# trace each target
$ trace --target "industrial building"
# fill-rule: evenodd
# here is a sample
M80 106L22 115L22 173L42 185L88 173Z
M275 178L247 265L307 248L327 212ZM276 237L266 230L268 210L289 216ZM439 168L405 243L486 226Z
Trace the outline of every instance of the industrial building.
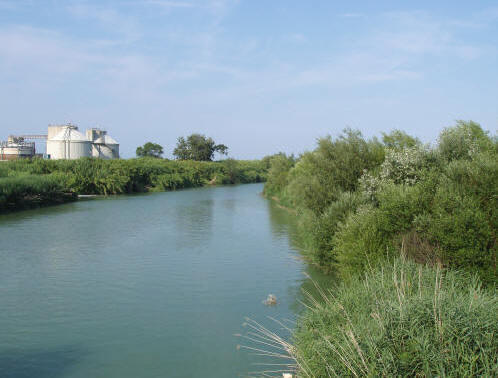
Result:
M23 137L16 137L11 135L6 142L0 141L0 160L13 160L21 158L29 158L35 156L35 142L26 142Z
M93 128L86 130L86 135L80 132L76 126L69 123L64 125L49 125L47 135L36 135L10 136L7 142L0 142L0 160L11 160L26 157L35 157L35 142L26 142L32 139L46 139L46 152L45 157L49 159L78 159L84 157L92 157L106 159L119 159L119 143L114 139L108 135L106 131L97 128Z
M106 131L97 128L93 128L86 130L86 135L82 134L75 125L69 124L64 125L49 125L47 139L47 157L50 159L77 159L83 157L92 157L106 159L119 159L119 143L108 135Z

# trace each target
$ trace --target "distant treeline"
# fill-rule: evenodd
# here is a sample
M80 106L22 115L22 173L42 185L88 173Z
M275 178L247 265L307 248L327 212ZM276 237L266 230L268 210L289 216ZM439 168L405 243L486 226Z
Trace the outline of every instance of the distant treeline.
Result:
M346 277L351 273L363 272L365 268L399 255L399 250L419 262L430 262L478 273L484 283L495 283L497 276L496 266L497 252L496 236L498 220L498 145L496 136L489 136L477 123L459 121L456 126L442 130L436 146L424 146L419 140L400 131L384 134L381 141L375 138L367 140L358 131L346 130L336 140L329 137L319 139L317 149L302 155L297 159L281 154L272 157L265 192L267 196L276 198L282 205L296 209L299 214L300 241L305 252L315 263L327 270L337 269Z
M122 160L107 160L85 158L76 160L59 160L25 159L0 163L0 212L73 200L79 194L88 194L107 195L114 194L173 190L207 185L264 182L269 162L259 161L241 161L229 159L217 162L173 161L163 159L149 158Z

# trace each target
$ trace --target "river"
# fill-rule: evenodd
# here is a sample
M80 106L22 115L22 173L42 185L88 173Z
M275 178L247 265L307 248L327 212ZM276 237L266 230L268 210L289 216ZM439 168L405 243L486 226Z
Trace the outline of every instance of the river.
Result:
M96 199L0 216L0 377L76 378L103 377L226 377L247 376L249 372L263 370L256 362L270 362L236 347L244 342L233 334L247 332L243 325L245 317L249 317L286 336L279 325L267 318L294 319L303 309L301 287L313 287L305 272L319 281L328 280L303 262L289 240L289 230L293 224L293 216L261 196L262 184L252 184ZM262 302L272 292L278 299L277 306L265 306Z

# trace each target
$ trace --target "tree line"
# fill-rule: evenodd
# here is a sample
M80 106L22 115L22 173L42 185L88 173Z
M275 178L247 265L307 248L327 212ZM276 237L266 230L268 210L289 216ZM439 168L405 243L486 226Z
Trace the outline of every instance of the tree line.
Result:
M173 150L173 154L177 160L210 161L212 161L216 153L223 155L228 155L228 147L223 144L218 144L211 138L201 134L194 133L187 137L179 137L175 149ZM163 147L156 143L148 142L137 148L136 153L137 157L146 157L161 158L164 152Z

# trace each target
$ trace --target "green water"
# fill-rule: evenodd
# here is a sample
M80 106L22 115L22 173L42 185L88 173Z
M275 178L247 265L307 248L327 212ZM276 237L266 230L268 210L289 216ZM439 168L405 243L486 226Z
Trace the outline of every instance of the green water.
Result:
M242 341L232 335L246 331L242 324L247 316L285 335L278 325L267 318L294 319L301 310L302 286L311 286L304 271L319 280L325 279L303 263L289 243L289 229L294 224L291 216L260 196L262 184L229 187L211 188L83 201L60 206L0 216L0 377L229 377L246 376L249 372L261 370L261 366L253 365L264 360L236 347ZM279 304L268 308L262 302L270 292L276 294Z

